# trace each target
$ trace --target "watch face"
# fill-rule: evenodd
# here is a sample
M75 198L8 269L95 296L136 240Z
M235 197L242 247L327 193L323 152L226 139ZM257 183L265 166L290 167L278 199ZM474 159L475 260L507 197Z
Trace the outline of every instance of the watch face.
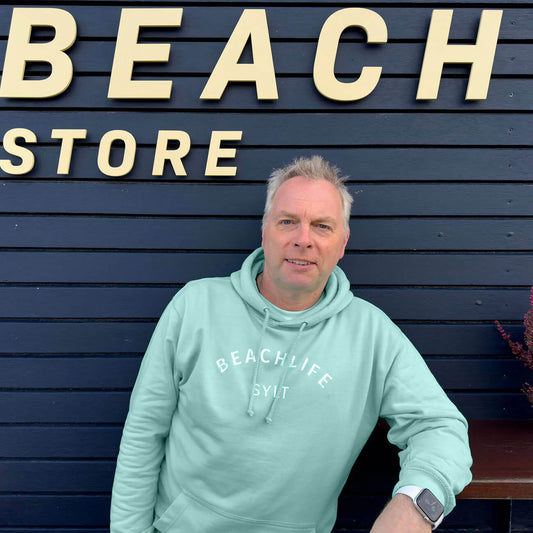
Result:
M420 509L426 514L430 521L435 522L438 520L443 513L444 509L442 505L438 499L434 496L432 492L425 488L417 497L416 502Z

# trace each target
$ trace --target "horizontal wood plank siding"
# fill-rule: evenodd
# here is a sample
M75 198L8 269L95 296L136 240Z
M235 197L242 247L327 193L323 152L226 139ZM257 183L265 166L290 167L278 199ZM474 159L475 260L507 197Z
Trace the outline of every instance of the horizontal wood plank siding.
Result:
M351 171L352 181L396 183L401 182L411 185L415 182L437 181L446 184L453 181L463 182L511 182L530 183L530 169L533 164L533 151L530 147L512 148L496 146L488 148L470 147L390 147L358 146L339 148L333 147L315 148L295 147L259 148L246 146L238 149L235 160L239 170L239 183L252 184L265 178L257 173L259 168L276 168L282 162L289 162L296 156L311 156L319 151L322 156ZM76 181L88 182L95 187L100 186L102 181L108 186L122 186L125 190L129 190L131 181L153 182L160 183L169 181L189 184L208 181L212 186L213 180L204 176L209 139L191 140L194 149L183 160L186 176L176 176L170 165L166 165L162 177L152 177L154 147L137 146L134 167L127 177L115 184L97 168L98 147L87 145L74 146L69 175L76 176ZM31 146L36 162L35 167L23 178L35 180L68 180L69 176L57 175L59 146L46 146L50 136L47 132L47 137L41 140L43 144ZM6 188L10 182L22 180L1 175Z
M531 147L531 123L529 115L519 114L509 116L493 112L483 114L473 113L466 116L458 112L439 114L425 112L415 113L396 112L386 113L357 113L328 114L324 112L311 113L293 112L289 122L283 114L260 111L252 114L243 112L215 112L203 121L193 112L181 112L176 116L164 111L141 111L134 113L123 111L51 111L40 109L27 114L11 110L3 111L4 120L15 127L29 129L35 133L38 139L49 139L52 129L73 129L82 127L88 129L87 140L95 143L108 131L118 129L130 132L139 144L155 144L158 130L185 130L191 137L208 145L212 130L243 130L243 139L247 145L276 147L290 145L296 150L300 147L342 146L348 148L355 145L378 146L418 146L422 145L449 146L459 142L462 146Z
M443 0L320 1L316 0L183 0L130 0L127 5L103 0L57 0L37 5L65 9L77 20L77 38L69 53L75 74L67 91L51 99L0 98L0 158L20 162L5 152L1 138L10 128L27 128L36 134L37 142L24 144L36 157L32 170L22 175L0 172L0 533L103 533L108 531L109 498L118 448L131 389L155 322L173 294L192 278L228 275L259 243L266 177L271 170L301 155L321 154L350 176L348 185L355 198L351 221L351 238L342 262L355 294L384 309L410 337L443 387L468 418L533 418L533 413L520 387L532 374L512 357L492 323L496 318L519 341L533 273L533 1L475 0L465 3ZM482 9L504 9L487 99L465 101L470 69L464 65L445 65L437 100L420 101L415 98L433 9L454 9L450 43L474 44ZM184 8L181 27L143 29L142 40L170 44L169 62L136 64L134 79L172 81L170 99L108 99L107 92L122 7ZM279 99L259 102L254 83L230 83L219 101L200 100L202 91L243 10L266 9ZM355 5L379 12L388 27L388 43L367 46L364 32L354 27L343 32L334 71L342 82L356 79L365 65L382 66L381 80L370 96L354 102L338 102L319 94L312 77L319 32L330 14ZM379 435L356 466L340 499L337 532L366 532L387 499L398 469L394 453ZM133 170L115 179L104 174L97 165L100 141L105 132L119 129L130 131L136 142ZM461 501L441 529L450 533L492 532L493 502ZM161 176L152 175L158 131L181 130L191 137L191 150L182 160L186 175L178 175L168 161ZM243 131L242 140L223 144L236 149L235 159L222 160L221 166L237 166L236 177L206 177L206 163L212 130ZM61 142L51 137L53 128L86 128L87 138L75 142L68 174L57 173ZM0 79L13 8L29 6L19 1L0 4ZM533 503L514 502L515 532L533 529ZM27 80L49 76L49 65L28 63ZM124 151L116 142L110 162L119 165ZM51 40L54 31L38 28L34 39ZM253 59L247 46L242 61Z
M37 182L17 180L3 183L0 209L3 213L16 214L59 214L156 216L198 216L253 217L258 220L262 217L265 190L264 184L200 184L184 182L179 183L120 183L68 182L61 183L45 181ZM506 184L446 183L371 183L359 182L348 187L355 200L352 215L355 225L360 217L425 217L429 216L446 217L456 216L469 217L532 217L533 183ZM205 202L206 196L213 194L218 202Z
M13 250L0 252L0 279L19 285L27 283L41 285L45 283L62 284L169 284L177 289L179 285L198 277L221 276L238 269L247 254L243 252L222 252L218 251L202 252L111 251L47 250L36 249L27 251ZM528 287L533 267L533 256L528 252L421 252L417 251L379 252L358 251L347 253L340 263L352 282L357 285L399 285L516 286Z

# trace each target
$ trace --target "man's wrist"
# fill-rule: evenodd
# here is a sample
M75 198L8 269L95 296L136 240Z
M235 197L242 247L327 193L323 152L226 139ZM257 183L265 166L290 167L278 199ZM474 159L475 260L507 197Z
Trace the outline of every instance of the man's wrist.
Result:
M408 496L401 494L397 494L388 504L377 519L372 528L370 533L431 533L431 525L422 516Z
M412 485L408 485L399 488L396 492L396 494L405 495L411 499L415 509L419 512L423 519L429 523L434 531L439 526L444 518L444 508L442 504L430 490Z

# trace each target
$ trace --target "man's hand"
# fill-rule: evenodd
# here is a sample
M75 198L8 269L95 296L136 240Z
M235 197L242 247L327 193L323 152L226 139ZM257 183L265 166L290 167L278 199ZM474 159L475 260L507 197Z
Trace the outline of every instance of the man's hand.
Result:
M428 533L432 531L431 526L422 516L415 507L412 500L407 496L403 494L397 494L388 504L377 519L372 528L370 533Z

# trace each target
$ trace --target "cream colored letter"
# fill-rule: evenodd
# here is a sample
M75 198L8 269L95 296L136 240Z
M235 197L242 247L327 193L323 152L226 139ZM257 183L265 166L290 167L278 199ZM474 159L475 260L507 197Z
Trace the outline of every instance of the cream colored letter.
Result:
M190 137L186 132L177 130L160 130L158 134L153 166L152 175L157 176L163 175L164 165L166 159L170 161L176 176L187 176L182 160L190 151L191 143ZM180 142L178 148L172 150L168 149L168 142L171 140Z
M254 81L256 85L257 96L258 100L271 99L277 99L278 95L265 9L245 9L226 45L200 97L202 99L220 99L229 81ZM251 40L253 63L249 64L239 64L238 61L249 38Z
M477 37L475 45L448 44L449 33L453 14L453 10L434 10L432 15L421 72L416 99L436 99L437 97L444 63L471 63L471 68L466 95L466 100L486 99L490 80L503 10L482 10Z
M6 132L3 138L3 148L7 153L23 159L19 165L15 165L9 160L0 160L0 168L6 173L14 175L20 175L25 174L32 170L35 160L34 154L28 149L16 144L17 138L22 138L29 143L36 143L37 139L34 133L30 130L23 128L14 128Z
M159 26L180 27L183 9L179 8L123 8L122 10L108 92L108 98L126 99L131 98L156 99L169 99L173 82L169 80L131 80L135 62L168 62L170 51L170 43L138 43L139 28Z
M70 84L73 74L73 66L69 56L63 52L74 43L76 36L76 22L70 13L62 9L50 8L14 8L12 18L4 65L2 80L0 87L0 97L17 98L46 98L55 96L65 91ZM28 62L45 62L51 65L51 73L47 78L38 80L24 80L25 69ZM45 26L54 27L55 35L51 41L43 43L30 43L32 29L36 26Z
M100 142L97 161L99 170L105 175L113 177L120 177L130 172L133 167L136 149L136 141L132 134L123 130L111 130L104 134ZM110 154L112 143L117 140L121 140L124 144L124 151L123 160L121 164L115 167L111 166L109 162Z
M361 99L369 95L375 88L379 80L382 71L382 67L363 67L359 78L352 82L341 82L336 78L334 69L338 46L341 35L346 28L354 26L362 28L367 33L367 43L387 43L387 27L382 17L375 12L364 8L346 8L335 12L326 20L320 34L315 59L313 73L315 86L320 93L327 98L340 101L352 101Z
M206 176L235 176L237 171L237 167L217 167L219 157L220 158L235 158L236 152L235 148L221 148L221 141L228 140L240 141L242 138L242 131L212 131L205 173Z
M74 142L75 139L85 139L87 134L87 129L52 129L51 138L56 139L62 139L60 153L58 162L57 173L59 175L68 175L70 170L70 166Z

